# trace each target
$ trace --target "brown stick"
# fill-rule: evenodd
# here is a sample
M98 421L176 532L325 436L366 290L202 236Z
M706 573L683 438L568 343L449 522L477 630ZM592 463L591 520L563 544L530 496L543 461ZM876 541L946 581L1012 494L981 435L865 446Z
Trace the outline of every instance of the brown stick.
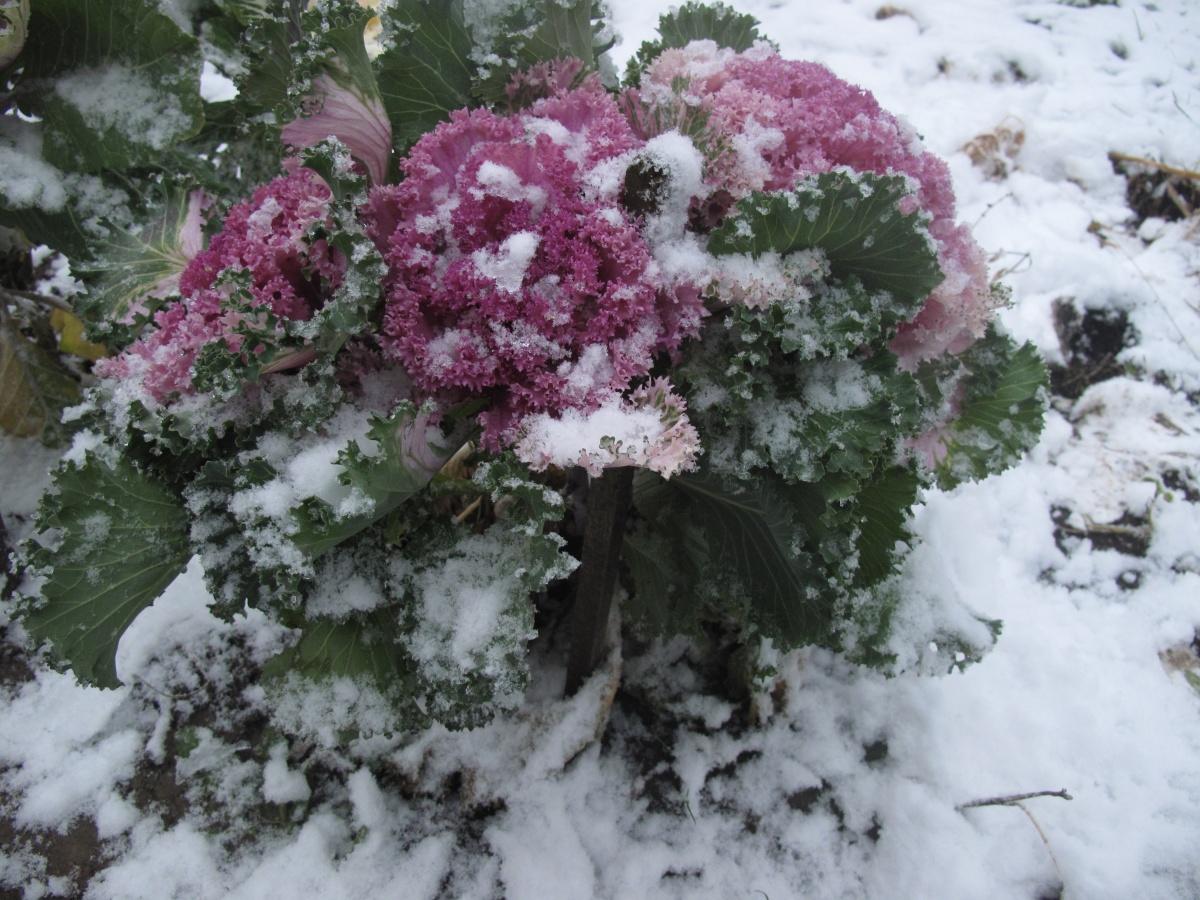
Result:
M1007 806L1019 808L1035 829L1048 854L1056 873L1060 887L1065 885L1060 866L1045 832L1023 801L1041 797L1056 797L1067 800L1074 799L1064 788L1058 791L1042 791L994 797L968 802L955 807L960 812L972 808L991 806Z
M482 497L477 497L474 501L453 518L454 524L461 524L467 520L471 515L479 509L482 503Z
M1188 179L1200 181L1200 172L1174 166L1151 159L1113 151L1108 154L1110 160L1117 162L1125 162L1150 167L1169 174Z
M625 522L632 499L633 467L619 467L606 470L600 478L592 479L589 486L581 568L570 623L570 642L565 693L571 696L585 682L605 656L608 622L619 569Z
M1036 819L1024 804L1018 801L1012 804L1021 810L1036 830L1048 854L1057 875L1060 887L1065 888L1065 884L1057 858L1044 831ZM1059 892L1061 897L1062 891Z
M1009 806L1018 805L1023 801L1040 797L1056 797L1066 800L1074 799L1064 788L1058 791L1041 791L987 798L973 801L958 805L956 809L960 811L970 808L989 806Z

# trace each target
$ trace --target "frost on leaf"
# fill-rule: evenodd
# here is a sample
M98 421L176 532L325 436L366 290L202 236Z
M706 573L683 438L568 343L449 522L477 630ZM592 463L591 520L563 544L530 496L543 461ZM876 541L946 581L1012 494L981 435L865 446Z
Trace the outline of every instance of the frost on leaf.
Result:
M461 412L443 416L432 404L418 408L405 401L388 416L374 418L365 443L370 449L369 454L358 441L352 441L337 459L343 470L340 480L365 500L368 511L341 517L325 502L315 498L305 501L293 514L297 526L294 539L297 547L309 557L316 557L389 514L421 491L450 457L469 437L472 427L463 421Z
M64 169L88 172L125 169L130 166L155 162L164 150L198 133L205 118L199 88L201 62L198 42L161 11L153 0L38 0L30 18L29 33L22 59L26 67L23 78L46 80L41 105L33 111L44 118L46 130L45 152L48 161Z
M49 641L57 658L70 666L80 680L104 687L119 687L114 661L118 642L125 629L185 567L191 554L187 540L187 518L182 504L173 492L110 453L86 453L82 464L66 461L55 474L53 490L44 500L38 519L39 535L25 546L32 570L44 578L39 597L32 598L23 624L36 641Z
M470 106L475 69L470 60L473 42L465 25L461 0L429 0L395 5L386 11L386 26L391 33L391 44L379 58L377 76L380 94L399 148L404 151L432 127L449 117L451 111Z
M706 40L714 42L716 46L740 52L750 49L760 37L757 29L758 21L749 15L739 13L722 3L701 3L691 1L660 16L658 24L659 40L642 44L626 67L625 83L636 85L647 67L666 49L683 47L693 41Z
M909 185L903 177L852 173L840 171L805 178L792 192L753 194L739 204L738 209L709 239L709 251L715 254L750 253L756 257L769 251L785 255L802 249L821 249L827 257L834 277L844 281L853 279L870 291L890 293L892 301L877 313L894 323L908 318L920 309L920 303L942 279L935 249L926 230L927 221L917 211L904 212L902 202L909 193Z
M433 720L449 728L473 727L520 703L529 677L527 643L534 635L532 594L570 573L577 563L563 551L563 538L542 532L545 522L562 517L563 503L560 494L528 478L528 471L507 455L479 466L472 484L505 510L482 534L412 508L403 523L412 530L373 529L340 546L317 563L318 580L327 583L308 600L296 645L267 666L283 697L295 692L314 698L332 692L355 698L376 697L386 706L390 730L422 728ZM350 578L356 582L331 603L330 577Z
M967 374L964 384L965 390L959 414L940 436L936 476L939 486L948 489L964 481L981 479L1010 467L1034 446L1042 430L1045 410L1044 393L1048 378L1044 363L1034 346L1028 343L1019 346L991 325L986 335L960 358Z

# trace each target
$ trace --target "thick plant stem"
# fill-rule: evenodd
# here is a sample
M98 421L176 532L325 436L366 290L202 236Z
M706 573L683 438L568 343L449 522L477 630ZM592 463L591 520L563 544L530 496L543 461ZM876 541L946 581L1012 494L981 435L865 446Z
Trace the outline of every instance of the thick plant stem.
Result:
M619 467L606 470L600 478L592 479L589 488L581 567L570 623L570 647L565 691L567 695L575 693L605 656L608 621L619 569L625 523L632 499L634 467Z
M8 600L15 591L17 576L10 566L10 560L11 552L8 541L7 529L2 517L0 517L0 599Z

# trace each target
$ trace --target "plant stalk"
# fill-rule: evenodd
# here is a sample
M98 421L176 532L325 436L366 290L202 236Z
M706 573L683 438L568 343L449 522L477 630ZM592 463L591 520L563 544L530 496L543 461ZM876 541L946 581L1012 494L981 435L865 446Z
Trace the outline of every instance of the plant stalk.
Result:
M0 599L9 600L15 592L17 580L17 574L13 569L11 557L12 551L9 545L7 530L2 516L0 516Z
M618 576L625 525L632 498L634 467L619 467L607 469L601 477L592 479L589 488L581 567L570 622L570 642L565 693L573 695L595 670L606 654L607 627Z

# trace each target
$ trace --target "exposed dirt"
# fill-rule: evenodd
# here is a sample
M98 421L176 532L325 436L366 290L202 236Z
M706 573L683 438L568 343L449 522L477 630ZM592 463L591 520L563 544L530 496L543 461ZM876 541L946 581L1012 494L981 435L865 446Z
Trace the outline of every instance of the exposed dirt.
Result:
M107 864L109 858L92 819L85 816L77 817L62 833L52 830L23 828L14 821L18 800L0 788L0 846L5 854L34 859L41 878L65 879L63 896L81 895L90 879ZM0 634L0 692L7 694L35 677L27 652L11 640L5 628ZM21 898L22 891L0 887L0 900ZM6 770L0 770L1 779Z
M1057 545L1062 552L1069 554L1075 542L1071 539L1088 539L1095 550L1112 550L1127 556L1141 558L1146 555L1152 536L1152 530L1148 519L1126 512L1118 519L1109 523L1095 523L1088 521L1081 526L1070 522L1072 510L1064 506L1056 506L1051 508L1051 518L1055 525L1054 538Z
M60 897L81 897L91 879L108 864L113 855L99 838L95 824L90 817L78 817L62 833L49 830L24 830L13 823L11 798L0 793L0 807L4 812L0 819L0 845L8 855L40 857L44 862L44 868L39 874L42 879L65 879L66 883L55 894ZM18 900L24 895L21 890L0 888L0 900Z
M1117 358L1121 351L1136 342L1137 336L1124 311L1112 308L1088 308L1080 312L1072 300L1058 300L1054 305L1055 328L1066 365L1049 365L1052 392L1057 396L1073 400L1078 399L1089 386L1126 373L1124 368Z
M1113 158L1113 167L1116 172L1125 176L1127 180L1126 191L1127 206L1135 213L1135 226L1140 226L1147 218L1158 218L1170 221L1177 221L1188 217L1200 209L1200 179L1190 177L1171 170L1120 158Z

